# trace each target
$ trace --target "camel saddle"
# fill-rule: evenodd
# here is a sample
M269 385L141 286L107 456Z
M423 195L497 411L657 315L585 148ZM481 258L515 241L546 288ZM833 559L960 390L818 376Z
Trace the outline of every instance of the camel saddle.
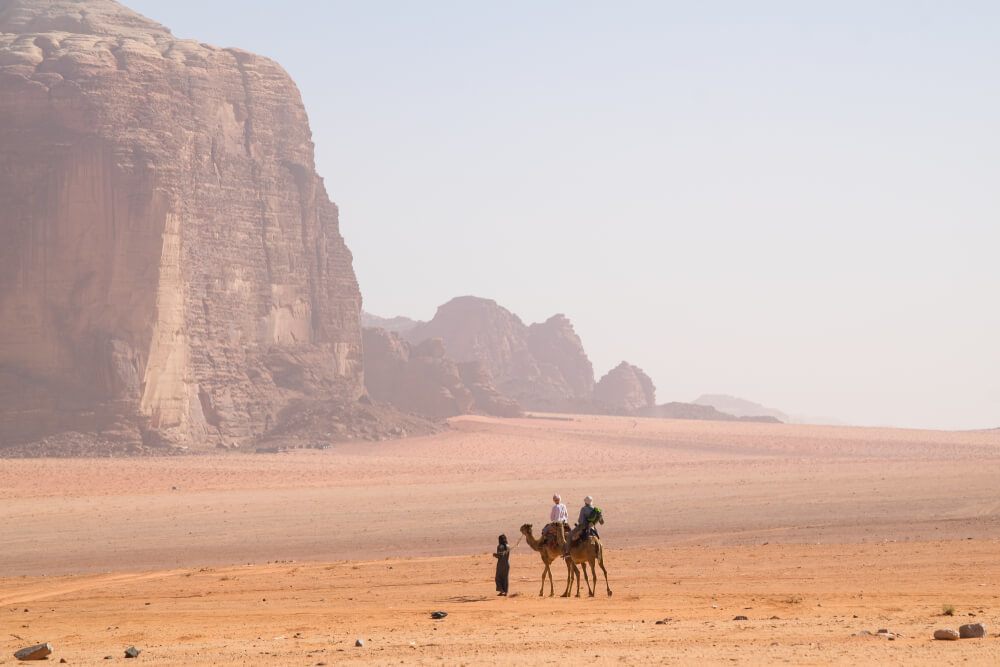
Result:
M542 529L541 534L541 541L552 546L558 546L558 529L561 523L557 522L546 524ZM568 535L568 529L565 529L565 534Z

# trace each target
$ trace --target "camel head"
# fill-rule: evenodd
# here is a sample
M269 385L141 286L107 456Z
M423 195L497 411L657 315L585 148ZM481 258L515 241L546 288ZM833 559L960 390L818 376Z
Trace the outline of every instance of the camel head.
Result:
M523 535L528 536L532 534L532 524L525 524L521 526L520 531Z

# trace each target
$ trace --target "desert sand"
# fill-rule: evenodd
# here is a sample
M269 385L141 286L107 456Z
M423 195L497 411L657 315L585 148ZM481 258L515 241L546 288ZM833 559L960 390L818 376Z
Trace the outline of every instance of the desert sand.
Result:
M455 418L447 432L422 438L340 445L325 451L138 459L0 460L0 664L14 664L15 649L46 640L71 664L104 664L132 644L144 650L138 661L167 665L222 664L332 665L355 662L448 664L585 662L591 663L1000 664L1000 431L947 432L599 417L548 416L523 419ZM592 493L608 518L602 534L614 597L561 599L565 571L557 569L557 598L538 597L542 561L517 536L521 523L545 524L552 491L560 491L574 513L583 494ZM500 531L513 543L511 598L494 597L491 552ZM987 639L934 642L933 629L981 621L990 632ZM857 635L884 628L899 635L894 640ZM429 618L438 608L450 614L444 621ZM955 617L942 616L944 605L954 605Z

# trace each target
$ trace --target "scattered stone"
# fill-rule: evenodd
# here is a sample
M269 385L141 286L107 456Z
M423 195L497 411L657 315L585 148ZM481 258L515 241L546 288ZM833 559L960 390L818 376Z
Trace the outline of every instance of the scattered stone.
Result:
M434 619L442 619L448 616L448 613L443 611L435 611L430 615Z
M777 615L770 617L769 621L770 620L780 620L780 619Z
M62 664L66 664L67 662L68 661L64 658L60 658L59 663Z
M125 658L137 658L141 652L140 650L133 646L131 646L125 650Z
M974 623L970 624L961 625L959 629L960 638L964 639L967 638L982 638L986 637L986 629L984 625L980 623Z
M109 655L103 657L104 660L113 660L114 658L113 656Z
M736 615L733 620L736 621L747 621L749 620L747 616L741 615Z
M883 628L877 631L878 634L888 634L890 630Z
M54 651L50 643L44 643L24 648L14 653L14 657L19 660L24 661L44 660Z
M674 619L668 617L663 619L655 621L655 624L660 625L665 625Z
M363 647L366 645L365 644L363 640L364 639L358 638L355 643L355 647Z
M956 631L952 629L939 629L934 632L933 637L936 640L956 640L960 639L960 634Z

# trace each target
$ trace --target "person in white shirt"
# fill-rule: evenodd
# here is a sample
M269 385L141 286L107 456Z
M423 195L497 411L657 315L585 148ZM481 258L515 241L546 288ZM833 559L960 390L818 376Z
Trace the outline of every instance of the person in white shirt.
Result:
M568 525L568 512L566 506L561 502L561 498L559 494L553 494L553 506L550 513L550 522L553 523L560 522Z

